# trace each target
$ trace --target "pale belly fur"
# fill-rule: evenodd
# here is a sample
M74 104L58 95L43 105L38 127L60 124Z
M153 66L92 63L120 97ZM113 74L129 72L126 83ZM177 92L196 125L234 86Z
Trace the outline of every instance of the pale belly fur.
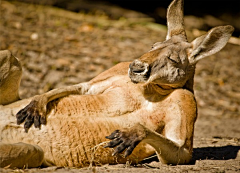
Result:
M57 166L68 166L83 167L92 164L108 164L125 163L129 161L133 163L138 162L147 157L154 154L154 150L149 146L145 144L138 145L131 156L127 158L124 158L120 155L116 156L112 156L113 149L103 148L108 140L104 137L112 133L114 130L132 126L137 121L133 122L134 118L129 119L128 112L123 116L112 117L106 116L104 111L97 114L92 112L90 111L94 109L94 104L92 108L83 107L80 103L81 98L79 95L79 99L73 99L74 101L65 100L71 98L65 98L60 101L51 105L52 108L48 114L47 125L42 125L40 130L34 127L30 128L29 133L24 132L23 124L17 126L15 116L18 110L28 104L30 100L24 100L5 107L0 107L0 128L1 132L0 137L0 141L4 143L15 143L22 142L39 146L43 149L45 160ZM61 106L65 108L60 110L57 108Z

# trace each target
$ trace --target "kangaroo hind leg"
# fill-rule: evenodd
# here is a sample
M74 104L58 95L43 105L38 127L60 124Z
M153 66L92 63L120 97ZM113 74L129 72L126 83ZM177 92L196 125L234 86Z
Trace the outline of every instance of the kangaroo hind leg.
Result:
M37 167L41 166L44 160L44 154L43 149L36 145L34 145L23 143L16 143L12 144L6 143L0 143L0 167L19 168L30 168Z

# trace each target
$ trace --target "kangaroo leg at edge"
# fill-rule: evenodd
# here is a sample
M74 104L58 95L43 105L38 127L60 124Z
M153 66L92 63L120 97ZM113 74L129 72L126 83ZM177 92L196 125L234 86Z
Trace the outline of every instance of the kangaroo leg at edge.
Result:
M16 143L12 144L6 143L0 143L0 167L21 168L30 168L37 167L41 166L44 160L44 154L43 149L36 145L34 145L23 143Z

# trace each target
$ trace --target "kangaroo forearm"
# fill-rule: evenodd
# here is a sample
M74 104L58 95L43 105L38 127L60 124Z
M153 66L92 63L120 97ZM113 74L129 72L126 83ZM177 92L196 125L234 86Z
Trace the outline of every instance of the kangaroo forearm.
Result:
M60 88L54 89L42 95L43 96L47 99L47 102L49 102L58 98L64 97L69 95L80 94L84 94L86 91L87 90L85 85L88 85L85 83L80 83L82 84L77 84L72 86L68 86Z
M191 152L185 148L167 138L162 135L152 131L148 129L146 129L147 133L147 137L143 140L144 142L149 144L150 145L155 149L158 156L159 160L164 163L179 164L189 163L191 156Z

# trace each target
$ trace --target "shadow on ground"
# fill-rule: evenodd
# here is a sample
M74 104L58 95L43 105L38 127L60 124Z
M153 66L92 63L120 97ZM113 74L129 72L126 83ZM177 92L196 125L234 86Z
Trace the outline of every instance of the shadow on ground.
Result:
M193 157L192 159L194 163L197 160L203 160L207 159L214 160L223 160L236 159L239 149L240 151L240 146L236 146L228 145L227 146L215 147L208 147L198 148L194 148L193 153Z

